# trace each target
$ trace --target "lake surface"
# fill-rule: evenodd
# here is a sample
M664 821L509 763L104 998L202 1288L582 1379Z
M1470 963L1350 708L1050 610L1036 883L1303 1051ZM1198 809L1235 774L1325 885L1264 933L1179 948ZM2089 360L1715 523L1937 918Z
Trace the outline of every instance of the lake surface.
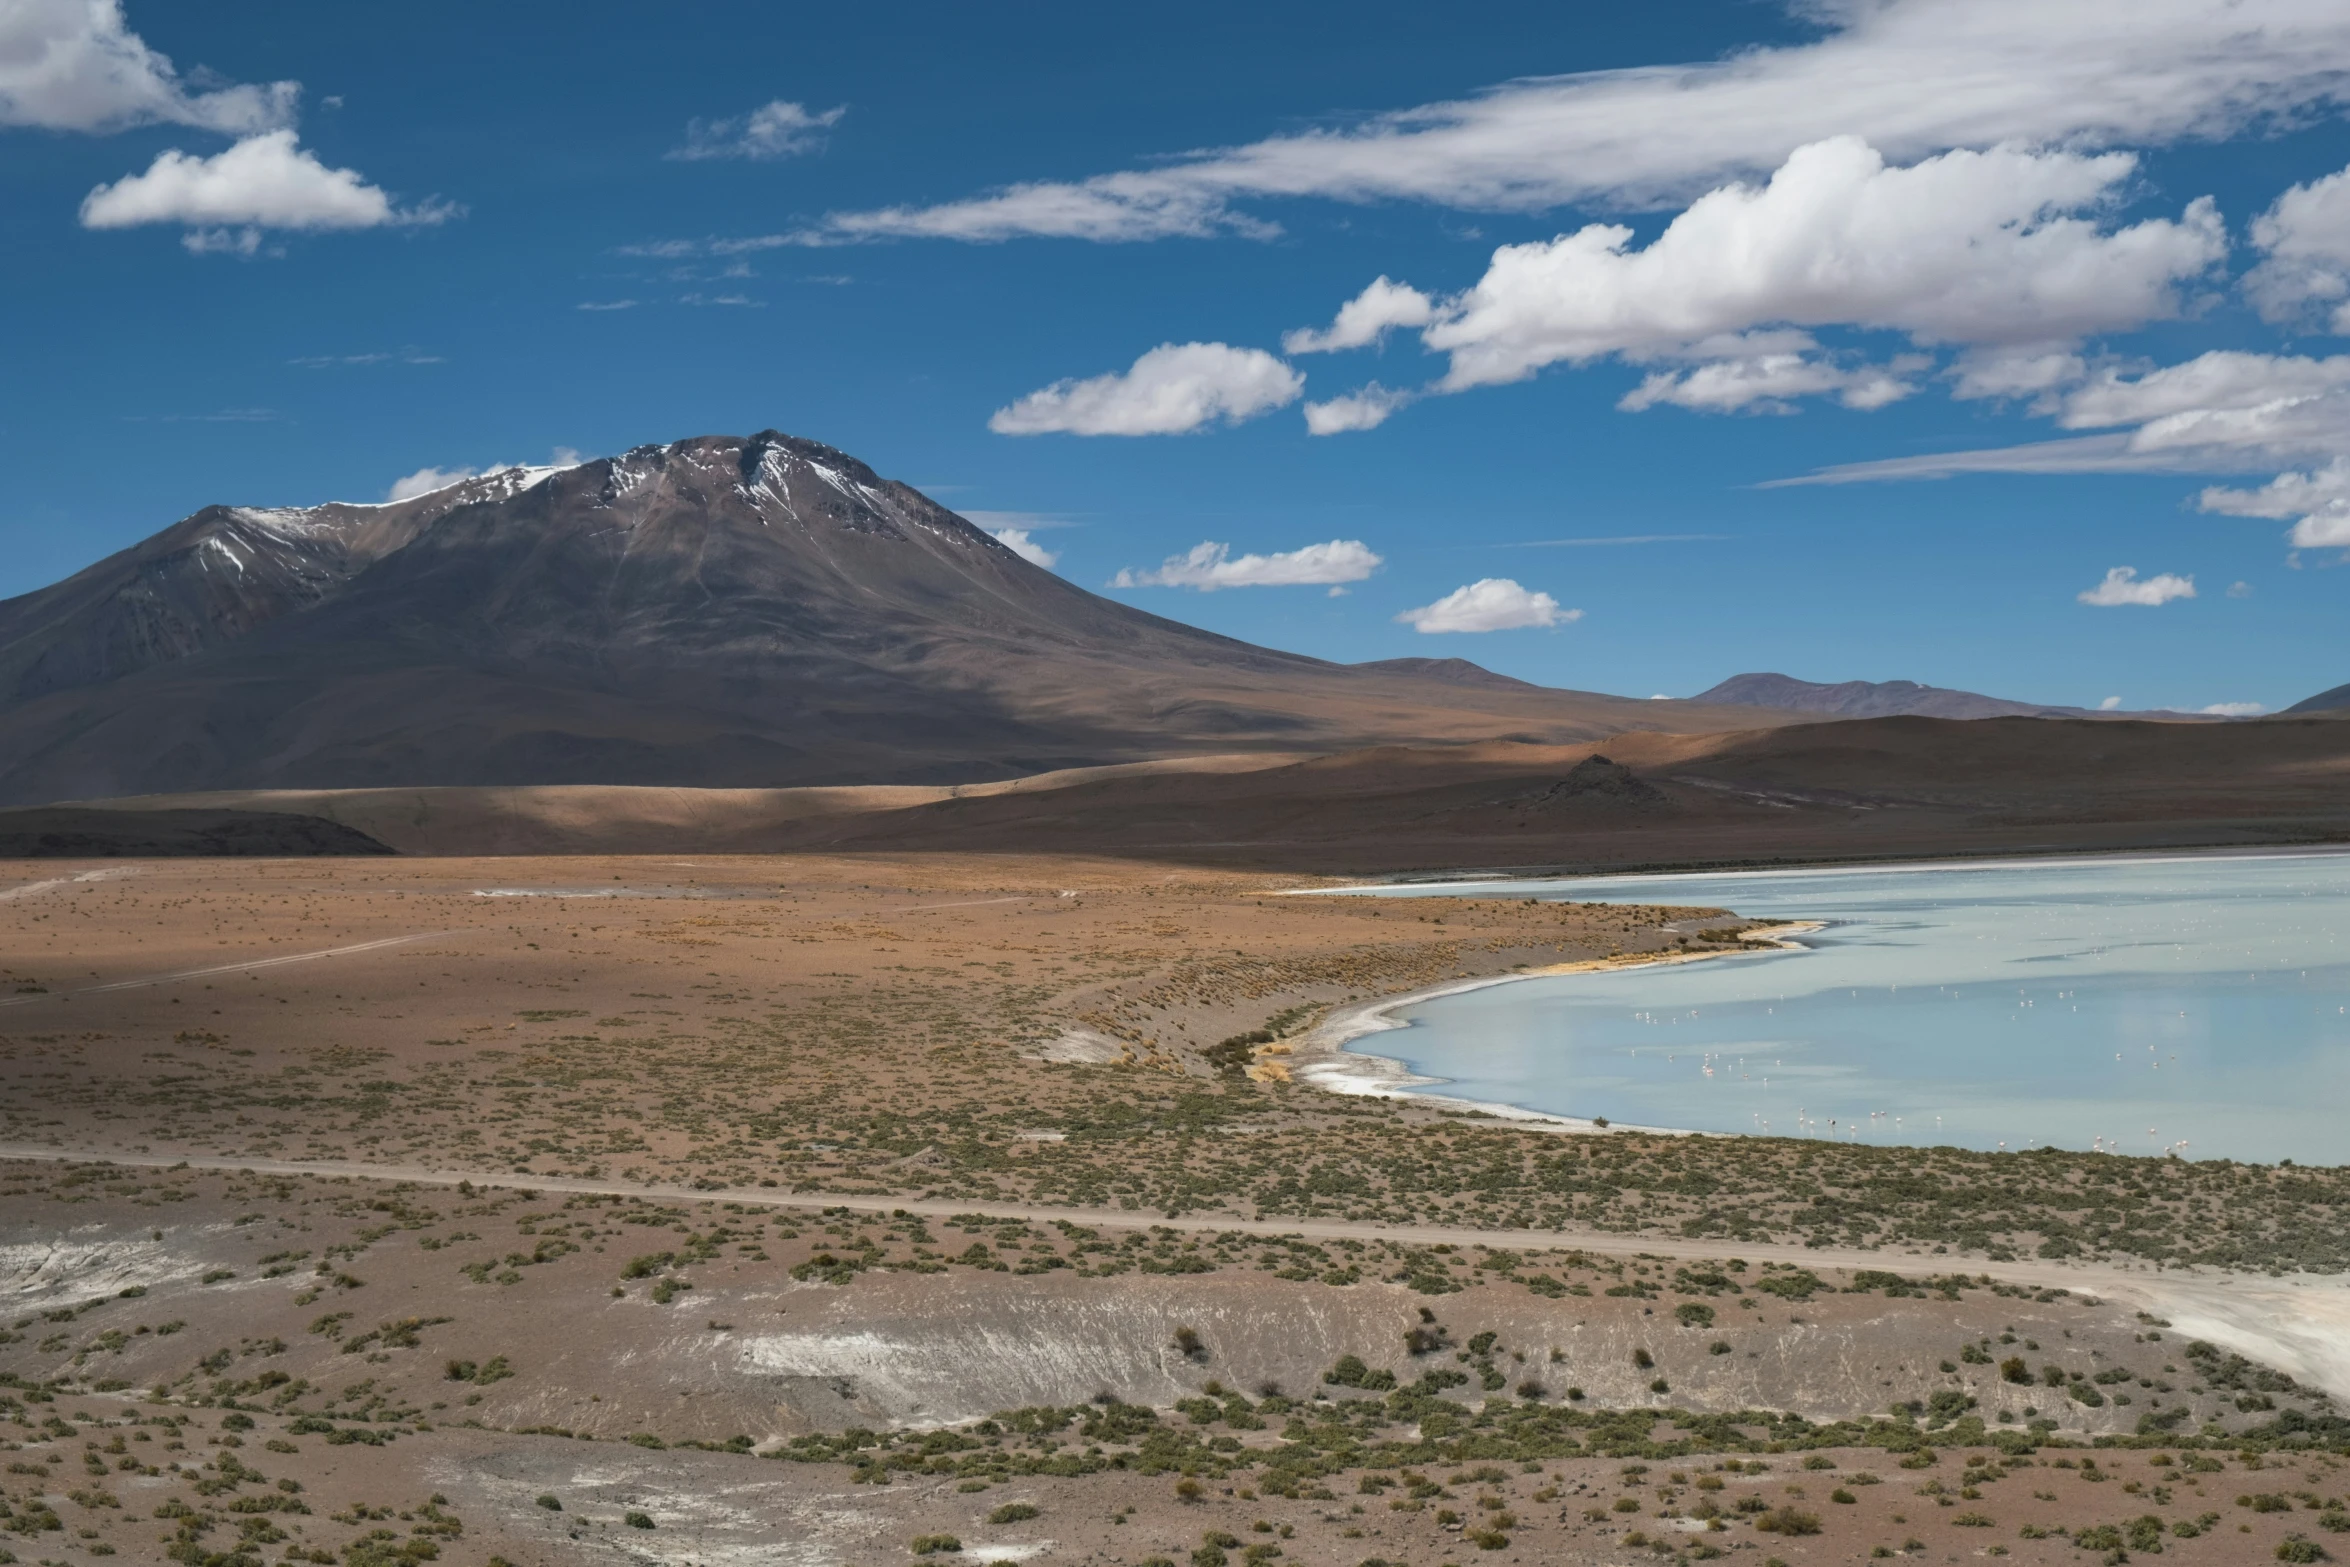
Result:
M2151 858L1446 884L1375 889L1386 895L1477 896L1725 907L1747 917L1826 922L1798 951L1514 982L1427 1001L1396 1014L1411 1025L1356 1042L1441 1082L1425 1091L1632 1125L2010 1150L2043 1146L2326 1164L2350 1163L2350 854Z

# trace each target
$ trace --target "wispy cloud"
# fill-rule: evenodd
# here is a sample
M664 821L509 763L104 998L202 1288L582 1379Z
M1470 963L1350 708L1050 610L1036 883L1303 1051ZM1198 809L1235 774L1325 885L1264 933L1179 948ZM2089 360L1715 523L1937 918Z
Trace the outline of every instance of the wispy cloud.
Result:
M1569 548L1635 546L1668 543L1725 541L1734 536L1708 533L1685 533L1582 537L1500 542L1485 547L1498 549L1519 548Z
M2224 137L2246 126L2340 103L2350 56L2350 13L2333 0L2136 0L2122 29L2105 7L2030 0L1835 0L1789 7L1823 30L1813 42L1743 51L1717 61L1524 79L1478 94L1072 181L1027 181L962 200L832 214L814 232L835 242L914 237L989 243L1027 236L1128 243L1177 236L1278 232L1244 207L1257 200L1417 201L1454 209L1535 211L1593 202L1644 211L1774 166L1800 145L1855 134L1899 160L1965 146L2141 147Z
M846 105L813 114L797 101L774 100L743 116L690 121L685 142L665 155L670 160L693 161L715 159L771 160L805 154L822 149L826 132L846 115Z
M1766 489L1807 486L1942 479L1984 473L2047 474L2210 472L2213 468L2188 466L2177 453L2151 453L2134 450L2128 435L2103 435L1867 461L1823 467L1808 474L1764 481L1756 487ZM2249 471L2264 465L2240 460L2224 471Z
M2135 374L2074 372L2075 385L2046 385L2033 406L2067 427L2134 426L2102 435L1834 466L1762 486L1840 484L1945 478L1972 473L2055 474L2160 473L2210 474L2271 472L2270 482L2252 488L2206 487L2196 499L2202 511L2268 519L2295 519L2286 539L2296 549L2350 546L2350 354L2319 358L2225 350ZM2308 465L2278 473L2288 462Z
M252 423L275 422L284 417L278 410L265 408L232 408L203 413L172 413L148 416L136 415L125 416L129 422L179 423L184 422L211 423Z
M1032 532L1082 526L1071 514L1013 510L960 509L957 514L985 530L1016 528ZM932 494L948 493L964 486L942 485L917 486Z
M636 308L639 302L631 297L606 301L582 301L574 307L578 310L588 312L604 312L623 311Z
M339 355L324 355L300 357L289 360L289 364L302 368L321 369L343 367L363 367L390 364L418 366L445 363L443 356L426 354L414 348L403 348L398 350Z
M1286 552L1232 556L1228 544L1205 541L1182 555L1168 557L1159 567L1145 570L1121 569L1108 585L1123 589L1152 586L1195 589L1203 592L1254 586L1336 585L1365 580L1384 563L1382 558L1358 540L1333 540Z
M425 467L395 479L386 490L386 502L397 502L432 493L476 477L519 470L526 473L535 469L557 470L577 466L587 459L577 449L558 446L545 464L492 463L480 466Z

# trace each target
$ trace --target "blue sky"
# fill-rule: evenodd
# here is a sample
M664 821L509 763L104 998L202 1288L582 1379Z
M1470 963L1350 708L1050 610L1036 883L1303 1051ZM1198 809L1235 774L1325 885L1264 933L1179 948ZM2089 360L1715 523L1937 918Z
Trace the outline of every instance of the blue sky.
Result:
M1339 660L1453 654L1550 685L1683 696L1747 668L1825 680L1907 678L2077 705L2279 707L2350 677L2340 609L2350 542L2350 15L2333 0L1861 0L1622 7L1201 4L1167 15L1094 5L317 5L0 2L0 458L0 597L49 583L205 504L377 500L418 476L768 426L832 443L1047 553L1072 581L1219 631Z

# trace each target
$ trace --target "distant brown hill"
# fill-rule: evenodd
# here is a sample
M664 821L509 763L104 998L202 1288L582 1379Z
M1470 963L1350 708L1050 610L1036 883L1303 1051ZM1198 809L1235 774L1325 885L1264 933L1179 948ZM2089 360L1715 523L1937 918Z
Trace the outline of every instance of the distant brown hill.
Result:
M2150 715L2021 702L1961 690L1924 685L1908 680L1823 683L1806 681L1777 673L1757 672L1735 675L1691 699L1699 703L1739 705L1802 714L1843 718L1910 716L1961 719L2008 717L2056 717L2110 719ZM2162 713L2168 720L2210 722L2204 715Z
M2018 718L1960 721L1897 716L1702 735L1628 733L1574 746L1385 747L1212 776L1171 771L1078 780L1056 791L1010 791L827 819L811 815L765 837L776 846L845 849L1075 850L1186 862L1348 873L1775 863L1964 854L2350 842L2350 725L2319 718L2237 725Z
M1537 688L1452 659L1345 666L1250 645L1104 600L1024 561L979 528L833 448L773 432L682 440L556 471L512 469L395 505L267 509L210 507L53 587L0 604L0 804L232 788L622 784L703 787L964 782L1210 752L1335 751L1398 742L1570 743L1633 730L1751 728L1753 711Z
M1071 853L1307 874L1777 863L1989 853L2350 843L2350 724L2319 718L2227 725L2028 719L1959 721L1898 717L1706 735L1628 733L1578 745L1385 746L1329 755L1237 754L1068 772L978 785L713 790L595 787L252 791L101 803L124 814L127 834L156 809L267 812L336 822L407 854L874 852ZM24 813L0 812L0 835Z

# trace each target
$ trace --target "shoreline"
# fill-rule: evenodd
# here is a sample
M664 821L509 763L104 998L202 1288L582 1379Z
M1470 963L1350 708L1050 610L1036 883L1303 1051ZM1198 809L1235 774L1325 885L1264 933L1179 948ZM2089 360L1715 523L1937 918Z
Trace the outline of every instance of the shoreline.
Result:
M1398 1099L1458 1112L1465 1111L1563 1133L1602 1135L1615 1131L1671 1136L1742 1136L1747 1134L1598 1121L1497 1102L1416 1091L1419 1085L1439 1085L1449 1080L1416 1074L1401 1060L1354 1047L1355 1041L1413 1026L1392 1014L1426 1001L1525 980L1680 965L1756 954L1747 946L1719 950L1657 954L1631 959L1584 960L1453 981L1334 1010L1295 1041L1285 1061L1289 1080L1341 1095ZM1740 939L1779 952L1808 951L1798 938L1827 929L1825 921L1789 921L1745 930Z
M1382 880L1351 879L1342 886L1286 889L1280 896L1374 895L1390 891L1418 892L1455 887L1562 881L1647 880L1883 873L1943 870L1984 870L2105 863L2140 864L2189 860L2336 857L2350 854L2350 844L2328 839L2273 845L2218 844L2110 849L2048 848L1785 860L1661 861L1612 866L1526 866L1399 873Z

